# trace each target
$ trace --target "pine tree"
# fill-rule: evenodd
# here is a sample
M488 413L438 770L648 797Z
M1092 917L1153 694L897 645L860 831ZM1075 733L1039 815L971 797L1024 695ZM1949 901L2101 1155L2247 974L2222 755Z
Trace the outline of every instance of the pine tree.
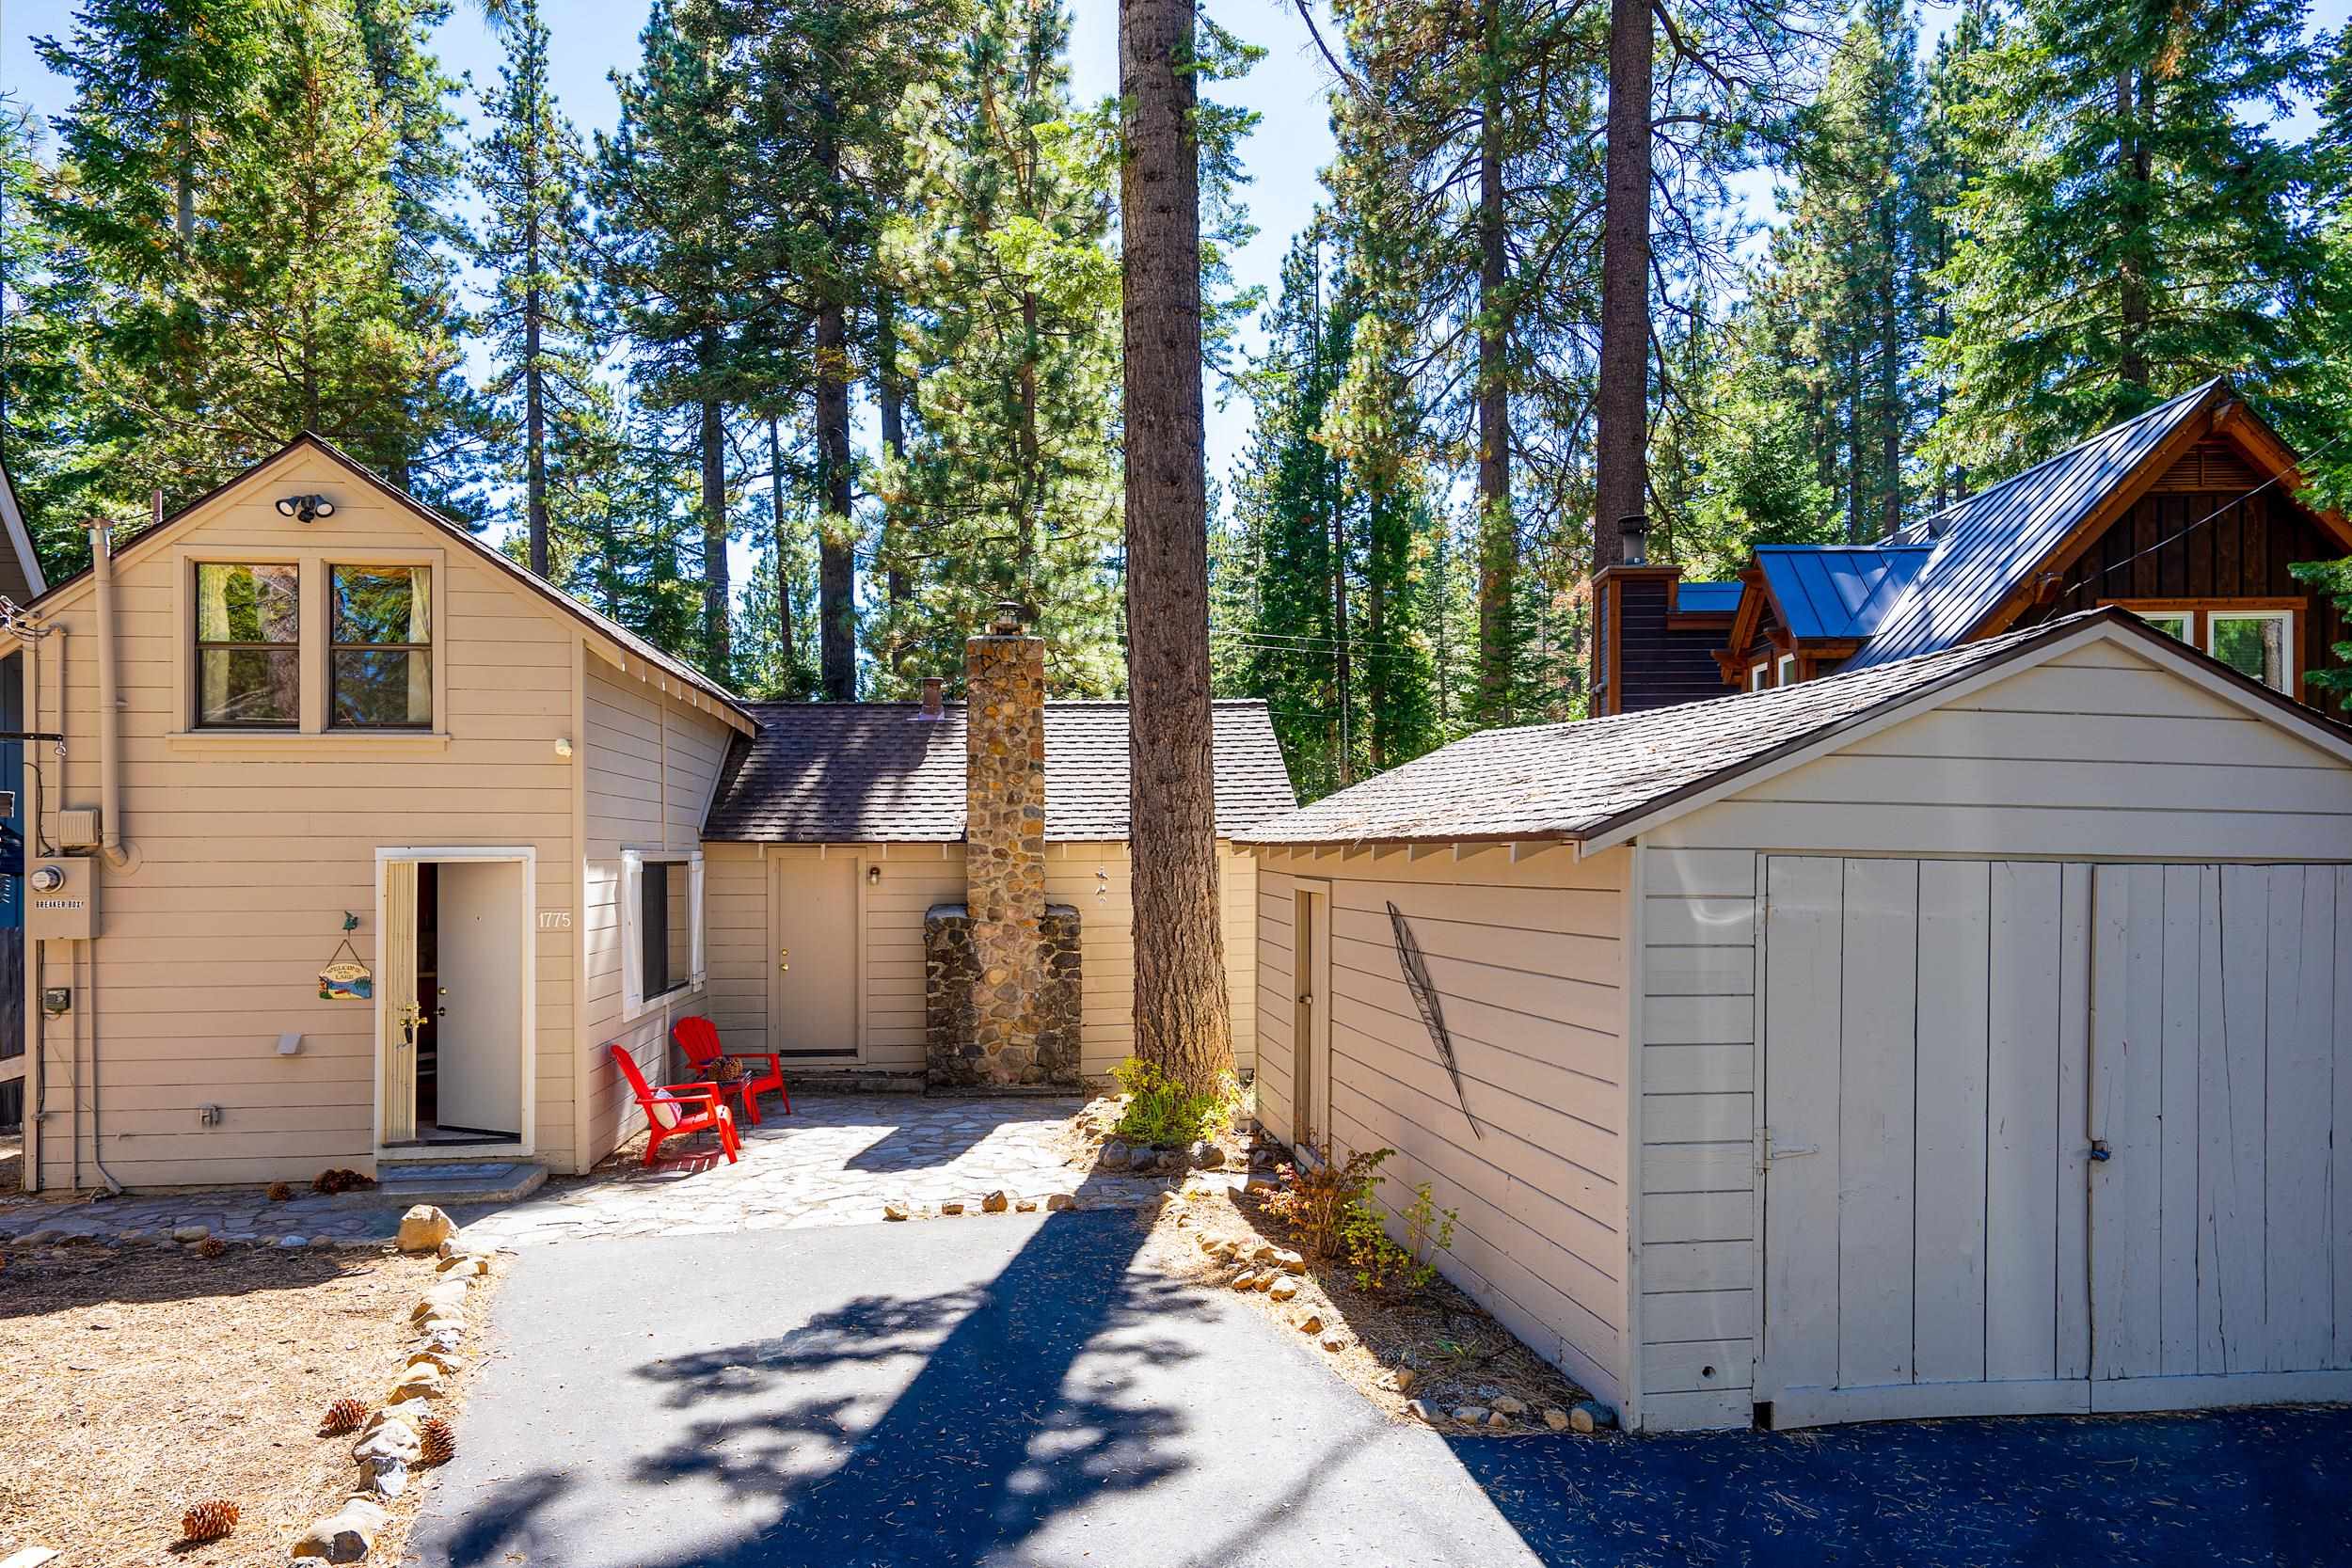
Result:
M755 246L760 234L750 177L761 161L746 118L748 85L728 20L714 0L656 0L644 31L641 69L618 83L621 110L616 133L597 137L603 272L630 349L630 370L653 404L691 411L703 578L698 655L706 671L723 682L732 679L732 594L727 555L729 534L728 413L747 393L741 328L764 276Z
M1052 689L1063 696L1109 695L1122 688L1116 581L1109 569L1120 533L1115 396L1119 358L1119 267L1108 247L1114 153L1099 124L1075 115L1067 86L1067 18L1058 4L984 0L950 73L910 90L899 117L900 143L908 167L904 209L883 235L884 269L897 279L898 372L916 386L916 417L882 484L907 553L890 562L911 581L888 637L902 668L880 673L884 689L900 693L917 675L957 670L962 641L996 599L1035 606Z
M1959 202L1965 233L1937 278L1951 297L1951 331L1935 348L1953 390L1935 444L1945 458L1989 473L2013 469L2219 372L2240 372L2258 385L2292 372L2295 313L2322 251L2298 196L2312 171L2305 150L2280 141L2269 128L2311 76L2312 50L2302 32L2302 0L2252 0L2185 7L2164 0L2025 0L2015 27L1983 55L1963 120L1980 176Z
M43 173L35 150L36 121L17 102L0 94L0 469L5 467L39 553L53 577L60 578L87 563L87 535L78 523L87 515L118 510L126 499L109 488L110 465L105 446L87 437L72 356L82 327L82 297L64 275L59 237L41 220L31 200Z
M360 28L350 8L334 0L291 0L263 11L105 4L87 9L71 41L41 40L42 56L77 87L64 133L63 166L42 213L71 250L88 314L78 355L89 432L112 450L116 486L130 498L161 488L168 504L199 494L306 428L319 430L387 473L411 469L420 450L417 389L442 382L457 360L446 321L414 313L401 276L393 166L398 144L374 89Z
M476 145L470 171L485 210L476 261L492 278L490 302L480 322L498 369L487 389L505 428L506 479L520 485L528 563L535 574L550 578L551 490L563 489L609 448L598 427L607 413L590 310L594 259L583 201L588 168L580 138L556 103L548 79L548 35L535 0L517 0L504 24L506 54L498 87L484 103L487 127Z

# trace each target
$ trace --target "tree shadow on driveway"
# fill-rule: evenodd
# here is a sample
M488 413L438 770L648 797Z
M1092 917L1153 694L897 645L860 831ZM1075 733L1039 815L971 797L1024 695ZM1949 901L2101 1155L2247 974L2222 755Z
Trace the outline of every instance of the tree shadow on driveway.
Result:
M846 1568L858 1563L971 1565L1012 1549L1053 1517L1100 1497L1153 1487L1182 1468L1184 1412L1136 1388L1146 1366L1165 1372L1197 1354L1170 1327L1200 1308L1197 1295L1128 1267L1147 1232L1132 1215L1073 1212L1047 1216L994 1276L923 1294L852 1294L774 1337L702 1344L615 1368L608 1409L635 1429L610 1433L619 1457L581 1473L537 1467L464 1492L462 1473L445 1478L464 1516L418 1533L424 1561L455 1565L585 1561L705 1568ZM924 1227L961 1244L1009 1219ZM895 1243L920 1247L924 1230L892 1227ZM516 1453L545 1454L548 1446L516 1441ZM781 1296L769 1316L791 1316Z

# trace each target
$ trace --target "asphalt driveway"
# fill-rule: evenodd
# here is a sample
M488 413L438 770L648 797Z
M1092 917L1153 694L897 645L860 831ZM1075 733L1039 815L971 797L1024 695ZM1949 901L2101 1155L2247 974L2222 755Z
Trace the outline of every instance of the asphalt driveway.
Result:
M494 1311L495 1357L469 1404L459 1457L440 1473L409 1547L425 1564L617 1568L1056 1564L1077 1568L1225 1568L1229 1565L1549 1564L2342 1563L2352 1559L2352 1411L2286 1411L2194 1418L1945 1423L1663 1439L1464 1439L1387 1425L1319 1362L1319 1352L1235 1300L1173 1284L1134 1261L1142 1232L1125 1212L1071 1212L727 1235L586 1241L532 1248L514 1262Z

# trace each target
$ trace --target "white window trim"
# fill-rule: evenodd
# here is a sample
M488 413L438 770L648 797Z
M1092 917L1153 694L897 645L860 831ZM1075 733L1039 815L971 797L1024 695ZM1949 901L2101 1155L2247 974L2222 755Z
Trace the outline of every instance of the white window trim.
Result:
M1749 676L1749 691L1758 691L1769 689L1771 666L1770 661L1759 661L1750 666Z
M624 973L624 1022L630 1022L681 996L700 991L707 983L705 904L705 861L701 851L625 848L622 857L619 926ZM650 998L644 995L644 954L639 921L643 885L642 867L648 863L689 865L690 974L686 982Z
M2281 626L2280 683L2270 689L2291 695L2295 678L2296 623L2295 610L2280 609L2230 610L2217 609L2205 612L2203 648L2209 656L2219 658L2217 648L2217 623L2224 621L2272 622Z
M1783 654L1777 658L1774 673L1775 684L1779 686L1788 686L1796 683L1797 657L1793 654Z

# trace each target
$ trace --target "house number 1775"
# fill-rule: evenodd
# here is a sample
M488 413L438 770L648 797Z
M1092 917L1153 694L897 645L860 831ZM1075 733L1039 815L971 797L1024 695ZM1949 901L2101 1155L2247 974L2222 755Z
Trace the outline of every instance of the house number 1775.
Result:
M538 912L538 929L545 931L555 931L569 930L572 927L573 917L570 911L543 911Z

